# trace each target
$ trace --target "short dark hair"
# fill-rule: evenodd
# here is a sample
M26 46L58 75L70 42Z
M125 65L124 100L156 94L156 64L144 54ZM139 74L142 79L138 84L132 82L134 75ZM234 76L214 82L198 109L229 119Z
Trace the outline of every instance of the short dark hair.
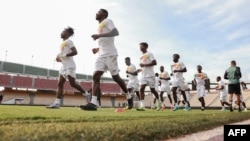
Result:
M130 57L126 57L125 60L130 60Z
M236 61L234 59L233 61L232 59L231 64L236 65Z
M74 29L71 27L69 26L66 28L65 29L70 35L71 37L74 33Z
M108 16L108 11L105 9L100 9L104 14L106 19Z
M148 43L144 42L141 42L140 45L142 45L146 47L148 47Z
M176 57L180 58L180 55L176 53L174 54L172 55L174 56L178 56Z

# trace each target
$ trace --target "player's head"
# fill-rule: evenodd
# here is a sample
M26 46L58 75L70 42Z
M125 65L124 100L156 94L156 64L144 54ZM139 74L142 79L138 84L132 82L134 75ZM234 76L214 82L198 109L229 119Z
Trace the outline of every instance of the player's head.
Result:
M174 62L178 62L178 61L180 57L180 55L178 54L173 54L173 60Z
M160 66L160 71L163 72L164 70L164 66Z
M130 57L126 57L125 60L126 65L130 65Z
M231 61L231 66L236 66L236 61L234 60Z
M158 77L159 75L159 73L155 73L155 76Z
M106 19L108 16L108 11L105 9L100 9L96 14L96 20L100 21L101 20Z
M73 28L68 26L68 27L63 30L61 34L61 38L66 39L73 35L74 33L74 29Z
M218 83L221 79L221 77L219 76L218 77L217 75L216 80Z
M200 72L202 71L202 66L201 65L197 65L197 71Z
M148 45L146 42L141 42L140 45L140 50L144 53L147 51Z

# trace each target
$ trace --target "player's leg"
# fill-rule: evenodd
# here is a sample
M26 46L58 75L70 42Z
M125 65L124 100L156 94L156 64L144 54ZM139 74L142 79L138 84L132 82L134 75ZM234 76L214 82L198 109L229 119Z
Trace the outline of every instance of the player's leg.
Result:
M135 109L139 111L144 111L145 109L144 98L145 96L144 91L145 93L145 89L147 85L148 84L142 83L141 82L140 89L140 103L139 108Z
M232 107L233 99L233 94L234 92L232 84L229 84L228 87L229 103L230 105L230 111L233 112L233 105Z
M68 79L71 86L72 87L76 88L76 89L82 93L82 94L86 96L85 94L85 90L78 84L76 83L75 78L70 75L68 75Z
M173 96L174 102L174 107L173 111L175 111L179 109L178 103L176 102L178 102L177 99L177 89L178 87L173 86L172 89Z
M61 100L61 98L63 94L64 84L66 81L66 79L62 76L64 75L59 75L59 78L57 86L56 98L54 102L55 103L53 103L46 107L49 108L60 108Z

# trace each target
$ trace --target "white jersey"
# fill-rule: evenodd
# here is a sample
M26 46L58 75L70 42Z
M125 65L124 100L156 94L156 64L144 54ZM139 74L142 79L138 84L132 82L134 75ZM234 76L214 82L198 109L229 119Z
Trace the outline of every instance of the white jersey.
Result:
M62 67L60 68L65 69L72 68L76 68L75 62L74 61L73 56L68 56L70 57L64 57L60 58L62 62ZM60 53L65 54L67 54L71 52L71 48L75 47L72 41L68 39L64 41L63 41L60 47Z
M161 83L161 87L163 87L168 86L169 88L169 80L160 79ZM170 74L169 76L168 72L164 71L165 72L161 72L160 75L161 78L170 78Z
M195 81L196 79L196 87L206 86L205 85L205 80L209 78L208 77L207 74L202 72L203 73L196 73L194 76Z
M103 57L112 56L117 56L118 54L117 50L114 44L114 37L102 37L98 39L99 41L98 40L99 50L99 56ZM108 19L104 19L99 25L98 29L98 33L100 34L107 33L113 30L115 27L112 21L113 20Z
M174 70L181 70L187 67L185 65L183 62L178 62L171 65L171 71L173 75L173 81L178 82L179 81L183 81L184 80L183 76L183 72L178 72L174 73Z
M224 80L223 82L222 80L218 82L218 85L220 89L223 85L224 88L221 90L219 90L220 95L227 95L226 84L225 86Z
M154 70L154 66L145 66L147 67L142 67L141 77L144 78L150 77L154 77L155 75ZM155 61L155 59L152 53L151 52L147 52L143 54L140 58L140 62L143 64L148 64L152 62L154 59Z
M137 77L137 75L128 74L129 82L138 83L139 81ZM127 71L129 72L133 72L132 73L137 71L135 65L131 64L129 64L131 65L127 67Z

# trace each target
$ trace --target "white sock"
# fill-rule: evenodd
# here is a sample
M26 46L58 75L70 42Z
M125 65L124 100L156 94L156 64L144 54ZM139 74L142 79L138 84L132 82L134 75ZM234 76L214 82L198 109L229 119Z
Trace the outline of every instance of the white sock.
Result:
M140 100L141 106L142 107L144 107L144 100Z
M97 105L97 96L92 96L91 101L92 104Z
M60 102L61 100L57 98L56 98L55 102L56 104L60 104Z

